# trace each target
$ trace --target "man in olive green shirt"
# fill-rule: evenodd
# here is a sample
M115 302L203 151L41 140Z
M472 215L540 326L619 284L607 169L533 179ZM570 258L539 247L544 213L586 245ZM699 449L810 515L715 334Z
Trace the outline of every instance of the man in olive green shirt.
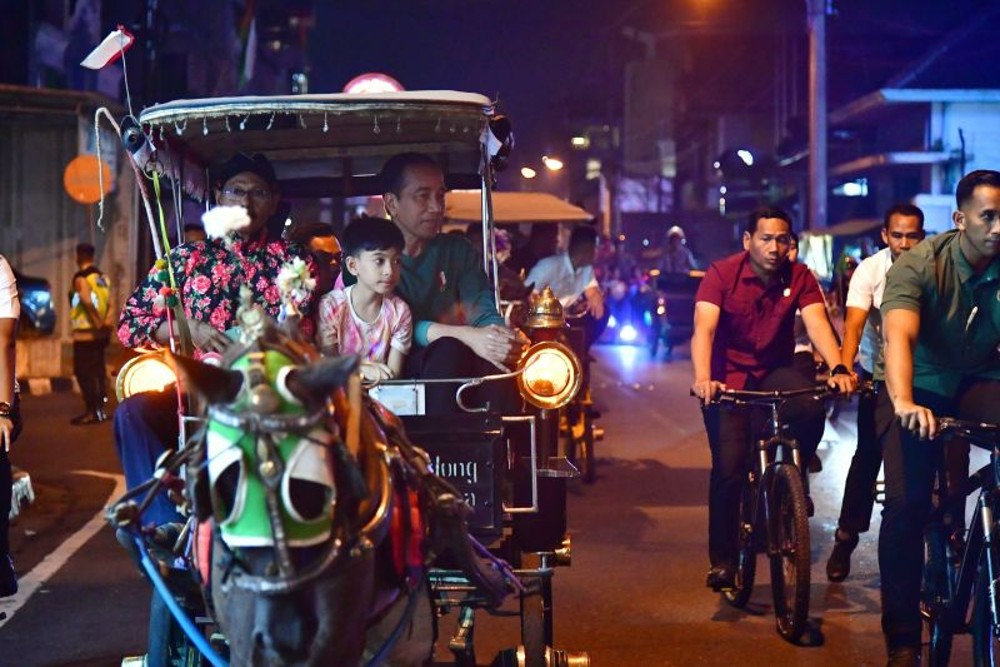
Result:
M885 349L886 385L877 398L876 424L884 449L886 496L879 542L879 555L883 608L882 625L887 644L890 665L919 665L921 637L919 595L924 553L923 528L930 510L933 478L942 454L942 443L936 439L936 414L980 421L997 421L996 403L1000 393L1000 172L980 170L968 173L958 185L953 220L957 229L926 240L896 261L889 271L881 308Z
M444 211L445 184L443 170L429 155L405 152L388 159L380 174L386 211L403 234L405 243L401 279L396 291L410 307L414 323L414 340L416 346L407 359L406 375L423 379L476 377L509 370L520 356L524 336L506 326L496 307L493 290L471 245L464 237L440 234ZM457 411L453 385L429 384L426 390L426 405L429 413ZM490 400L493 405L513 409L512 383L507 383L480 400Z

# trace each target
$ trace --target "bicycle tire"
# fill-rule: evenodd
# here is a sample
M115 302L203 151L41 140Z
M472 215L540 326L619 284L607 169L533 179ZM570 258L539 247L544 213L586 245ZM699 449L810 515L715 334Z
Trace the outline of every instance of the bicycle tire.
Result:
M778 464L774 466L769 497L771 545L776 548L769 549L774 607L777 629L780 635L789 642L797 643L806 629L810 598L810 537L805 494L800 472L794 465Z
M736 608L743 608L750 601L754 586L758 548L755 529L756 515L755 507L756 497L756 488L748 481L744 484L740 499L739 517L740 523L738 541L738 558L734 588L723 593L724 599L732 606Z
M948 549L942 528L938 526L925 531L925 560L921 595L923 605L922 614L926 635L924 643L928 667L945 667L949 665L953 643L954 633L943 614L946 614L952 594L950 579Z

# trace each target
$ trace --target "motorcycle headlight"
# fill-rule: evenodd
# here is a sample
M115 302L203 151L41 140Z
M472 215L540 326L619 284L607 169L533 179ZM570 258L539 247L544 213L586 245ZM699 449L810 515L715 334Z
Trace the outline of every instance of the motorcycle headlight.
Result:
M534 406L545 409L557 409L562 407L574 398L580 388L582 381L582 373L579 360L569 348L561 343L553 341L546 341L531 346L522 358L521 366L522 371L518 376L518 386L525 399Z
M154 391L162 391L176 381L175 373L159 352L151 352L129 360L119 371L115 383L116 394L119 401L136 394Z

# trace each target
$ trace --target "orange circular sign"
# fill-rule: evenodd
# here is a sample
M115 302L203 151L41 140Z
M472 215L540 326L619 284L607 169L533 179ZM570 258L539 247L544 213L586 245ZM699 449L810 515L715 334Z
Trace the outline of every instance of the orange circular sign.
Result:
M91 204L99 202L102 194L101 187L101 177L103 177L104 194L110 191L112 184L110 167L94 155L84 154L76 157L68 163L65 169L63 178L64 188L68 195L77 202L83 204Z

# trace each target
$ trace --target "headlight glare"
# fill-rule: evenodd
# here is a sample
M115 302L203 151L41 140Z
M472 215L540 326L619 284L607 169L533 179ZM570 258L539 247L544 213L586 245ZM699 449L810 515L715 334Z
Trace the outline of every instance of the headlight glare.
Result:
M547 341L532 346L525 354L522 360L522 372L518 377L518 382L522 395L531 404L544 409L557 409L567 404L577 393L583 380L579 360L569 348L559 342Z

